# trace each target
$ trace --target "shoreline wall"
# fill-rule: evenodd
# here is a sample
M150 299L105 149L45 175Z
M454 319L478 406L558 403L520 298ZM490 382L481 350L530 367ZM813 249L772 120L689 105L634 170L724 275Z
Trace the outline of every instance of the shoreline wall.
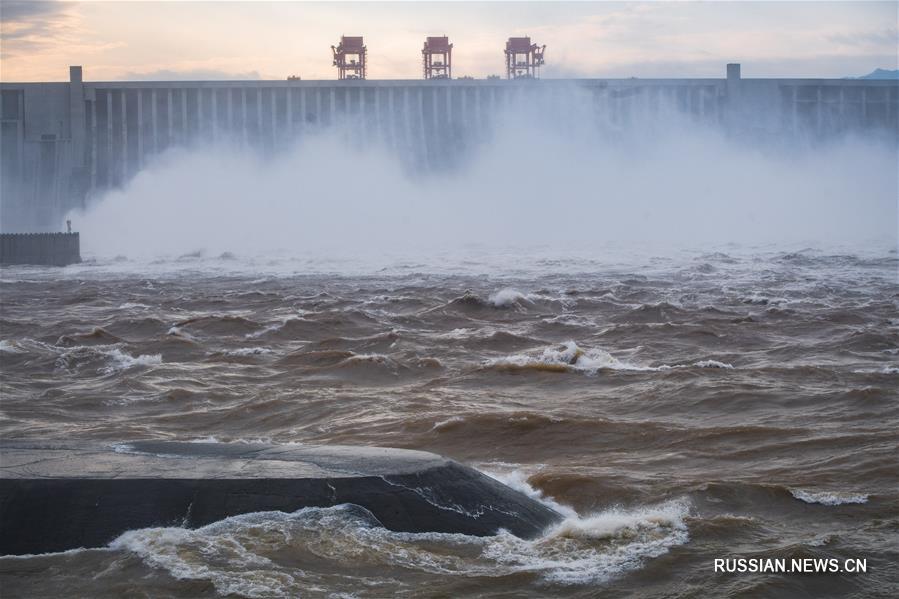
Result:
M5 233L0 235L0 264L9 265L37 265L64 266L81 262L80 251L80 238L79 233L21 233L17 234Z
M723 128L730 134L751 139L819 142L850 134L881 137L896 143L898 127L899 81L836 79L741 79L739 65L728 65L727 77L718 79L428 80L124 82L83 82L81 67L71 67L69 83L0 83L1 102L2 231L31 232L55 230L68 210L81 207L105 190L123 185L157 154L173 147L228 141L271 153L280 151L299 138L335 125L344 126L353 142L376 140L400 153L405 163L420 171L451 167L511 107L526 108L532 118L551 119L570 115L575 97L577 116L603 132L615 132L638 122L678 112L698 123Z

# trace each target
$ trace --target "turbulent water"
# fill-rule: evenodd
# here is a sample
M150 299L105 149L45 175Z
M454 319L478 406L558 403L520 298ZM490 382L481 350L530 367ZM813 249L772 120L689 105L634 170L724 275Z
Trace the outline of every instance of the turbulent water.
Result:
M726 247L714 253L679 252L621 262L602 253L552 258L552 252L396 263L375 270L352 262L194 255L149 263L97 261L63 269L7 268L2 269L2 438L241 440L377 445L435 451L476 467L555 506L567 519L537 539L389 532L355 506L238 516L197 530L159 528L127 532L104 548L0 560L3 596L329 596L352 597L493 595L498 596L894 596L899 584L899 496L896 455L899 444L899 262L895 250L843 252ZM868 559L866 575L715 574L712 560L727 557L827 557Z

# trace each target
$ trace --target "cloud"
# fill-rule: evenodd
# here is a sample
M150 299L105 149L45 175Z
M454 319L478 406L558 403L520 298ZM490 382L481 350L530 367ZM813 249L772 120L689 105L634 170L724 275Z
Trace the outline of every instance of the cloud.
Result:
M895 28L886 28L879 30L857 31L856 32L831 34L825 37L830 42L839 45L857 47L863 47L886 48L895 50L899 44L899 31Z
M98 37L86 26L82 15L83 3L40 0L36 1L0 0L0 60L2 64L2 80L7 81L36 81L57 80L66 74L66 66L73 64L92 64L93 57L123 47L123 42Z
M32 19L36 17L41 17L45 18L64 11L68 8L65 3L52 0L43 1L37 0L4 0L0 14L0 19L4 22L20 22Z
M502 43L507 35L528 34L538 43L548 45L545 77L637 77L682 76L721 77L726 62L743 62L746 76L843 76L871 71L874 67L896 68L897 33L895 11L862 3L683 3L679 2L595 3L522 3L510 24L505 6L488 3L422 3L422 10L410 11L408 5L365 3L336 8L330 3L175 2L80 2L0 0L3 81L42 81L63 77L69 64L84 64L86 78L93 80L154 80L281 79L292 73L307 79L333 79L328 47L343 29L364 32L370 48L370 78L420 78L420 46L423 35L445 32L454 40L454 74L480 77L504 73ZM447 28L434 31L435 23Z
M73 11L76 5L69 2L4 0L0 14L0 38L4 58L37 52L57 45L62 41L71 40L77 26Z
M131 71L121 74L117 79L129 81L190 81L213 80L257 80L261 78L259 71L231 72L215 69L197 68L195 69L160 69L141 72Z
M80 11L82 4L73 2L45 1L0 0L0 61L2 65L2 80L7 81L25 81L58 80L65 75L67 65L89 63L91 58L101 52L120 47L121 43L98 39L85 28Z

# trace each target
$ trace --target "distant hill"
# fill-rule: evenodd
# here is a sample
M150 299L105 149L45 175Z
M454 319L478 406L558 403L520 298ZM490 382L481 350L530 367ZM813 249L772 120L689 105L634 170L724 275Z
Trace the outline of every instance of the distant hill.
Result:
M858 79L875 80L888 80L899 79L899 70L889 70L878 68L868 74L856 78Z

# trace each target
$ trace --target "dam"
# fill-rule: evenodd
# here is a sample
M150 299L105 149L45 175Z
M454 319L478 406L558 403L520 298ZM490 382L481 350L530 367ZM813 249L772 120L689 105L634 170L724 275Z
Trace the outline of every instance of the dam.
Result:
M68 211L84 207L107 190L123 186L158 155L172 148L232 143L270 154L284 151L298 139L337 126L352 144L379 143L398 153L409 168L425 173L456 167L501 119L558 119L564 127L589 127L599 135L610 135L631 126L683 116L693 123L723 128L729 135L766 142L779 140L818 143L848 135L883 138L896 144L899 83L894 80L742 78L740 64L729 64L722 78L690 79L467 79L309 81L293 79L283 81L85 82L81 66L71 66L68 82L2 83L2 136L0 140L2 175L2 231L7 232L56 232Z

